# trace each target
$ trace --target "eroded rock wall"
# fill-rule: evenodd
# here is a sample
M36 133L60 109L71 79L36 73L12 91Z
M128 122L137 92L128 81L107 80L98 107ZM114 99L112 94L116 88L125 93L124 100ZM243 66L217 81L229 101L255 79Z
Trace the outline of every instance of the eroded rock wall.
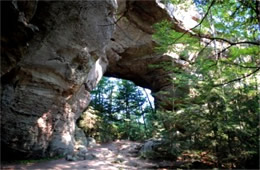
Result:
M21 155L39 157L50 155L65 154L73 151L75 122L82 112L90 102L90 91L97 83L103 74L102 67L107 66L106 53L106 46L114 31L114 13L117 7L116 1L112 0L104 1L41 1L37 3L34 1L23 1L22 5L20 1L1 2L1 6L6 9L2 14L2 18L6 19L3 23L4 30L1 39L2 46L1 53L1 139L2 147L6 147L18 151Z

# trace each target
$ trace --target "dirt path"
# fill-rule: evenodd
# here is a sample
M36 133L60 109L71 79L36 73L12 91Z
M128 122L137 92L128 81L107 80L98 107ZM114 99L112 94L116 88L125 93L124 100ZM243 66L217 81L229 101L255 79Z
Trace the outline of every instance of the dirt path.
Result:
M91 160L78 161L70 162L63 159L37 163L33 163L24 165L8 165L1 168L5 169L53 169L57 170L64 169L87 169L110 170L118 170L129 169L133 170L138 169L155 169L158 165L154 163L138 158L136 152L136 147L138 147L139 143L127 141L123 140L124 141L117 141L112 143L99 145L89 149L89 152L95 155L95 159Z

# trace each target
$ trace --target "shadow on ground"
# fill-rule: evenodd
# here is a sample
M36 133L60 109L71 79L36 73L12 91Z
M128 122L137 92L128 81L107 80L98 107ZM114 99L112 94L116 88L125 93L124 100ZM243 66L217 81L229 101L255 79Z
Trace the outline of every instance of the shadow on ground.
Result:
M137 152L138 152L137 148L140 147L140 143L122 140L123 141L118 141L106 144L98 145L94 147L89 149L89 153L95 155L95 159L91 160L77 161L71 162L64 160L66 159L61 159L43 162L35 163L24 164L10 165L4 165L1 169L60 169L104 169L108 170L129 169L157 169L158 165L156 163L141 159L137 156Z

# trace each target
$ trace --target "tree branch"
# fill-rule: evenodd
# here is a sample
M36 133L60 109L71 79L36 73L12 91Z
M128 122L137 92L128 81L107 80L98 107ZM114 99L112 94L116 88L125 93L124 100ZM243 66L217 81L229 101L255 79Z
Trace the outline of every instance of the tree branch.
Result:
M231 45L231 46L241 44L245 44L258 45L259 47L260 43L258 40L257 42L253 41L245 41L233 42L229 40L223 38L217 37L213 37L209 35L196 34L196 33L190 31L196 28L202 24L202 23L206 18L209 14L210 11L214 4L215 4L216 0L212 0L211 3L208 8L207 11L201 20L197 25L190 29L185 31L180 37L176 38L174 42L173 43L173 44L180 40L185 34L189 33L189 35L200 38L204 38L212 40L217 40L225 42ZM229 46L228 48L230 48Z
M118 22L124 17L125 17L128 11L128 9L126 9L120 17L115 21L110 24L103 24L98 26L108 26L115 25L116 23L116 26Z
M204 38L212 40L217 40L225 42L233 46L233 45L244 44L259 45L260 45L260 42L250 41L245 41L233 42L229 40L223 38L217 37L212 37L208 35L195 34L192 36L198 36L200 38Z
M212 0L212 1L207 10L207 11L199 23L190 29L185 31L181 36L177 38L174 42L175 43L179 40L187 33L201 25L204 20L205 20L208 15L210 10L214 4L215 2L215 0Z
M209 45L213 40L211 40L199 51L198 55L200 55Z
M240 64L228 62L226 61L222 61L220 60L221 63L225 64L232 65L243 68L250 69L256 69L260 68L260 66L256 67L258 66L245 66Z
M260 67L256 69L255 70L248 74L244 75L241 77L228 81L224 83L217 84L213 85L213 87L217 87L226 85L234 82L239 81L248 77L254 74L260 70Z

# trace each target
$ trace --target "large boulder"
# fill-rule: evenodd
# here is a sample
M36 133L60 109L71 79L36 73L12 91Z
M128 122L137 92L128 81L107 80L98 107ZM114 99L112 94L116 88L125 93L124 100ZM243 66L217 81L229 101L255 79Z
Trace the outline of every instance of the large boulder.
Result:
M173 141L168 141L161 139L149 139L144 143L139 152L139 155L144 158L155 160L161 159L165 160L169 159L170 160L174 160L177 158L179 147L178 149L178 145L175 145L171 142ZM174 145L174 147L172 146Z
M85 149L88 145L88 141L85 134L83 130L76 126L75 131L74 138L75 136L75 146L76 144L75 148L77 149L81 147L84 148L85 146Z

